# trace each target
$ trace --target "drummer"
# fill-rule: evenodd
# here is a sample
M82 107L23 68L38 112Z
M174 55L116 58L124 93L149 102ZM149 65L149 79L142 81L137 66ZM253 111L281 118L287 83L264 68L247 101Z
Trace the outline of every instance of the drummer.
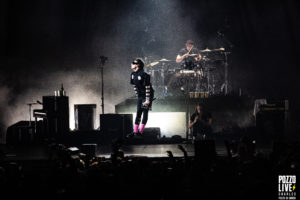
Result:
M194 42L191 40L187 40L186 43L186 47L181 49L178 54L176 58L176 62L181 64L182 65L184 69L191 70L193 70L195 65L196 60L197 61L201 61L202 57L200 54L198 49L194 47Z

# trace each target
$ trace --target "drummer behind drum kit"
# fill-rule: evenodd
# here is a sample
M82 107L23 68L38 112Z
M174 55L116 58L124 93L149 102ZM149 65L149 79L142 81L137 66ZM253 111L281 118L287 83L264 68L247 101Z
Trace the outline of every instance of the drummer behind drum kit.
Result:
M195 60L193 63L181 63L180 66L174 61L163 58L159 60L155 60L152 62L146 62L145 68L147 73L151 75L153 87L157 98L163 98L169 96L179 97L180 96L187 96L190 98L207 98L210 96L221 94L227 94L227 87L228 83L227 79L228 75L227 70L228 65L227 62L227 55L231 52L226 52L224 48L217 49L205 49L200 51L202 58L200 61ZM190 54L191 57L198 57L198 54Z

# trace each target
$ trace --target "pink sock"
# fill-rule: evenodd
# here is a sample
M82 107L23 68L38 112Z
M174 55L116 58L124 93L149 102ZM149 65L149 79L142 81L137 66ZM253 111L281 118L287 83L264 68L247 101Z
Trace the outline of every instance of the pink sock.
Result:
M135 124L134 127L134 131L132 132L137 133L138 131L139 125L137 124Z
M143 133L144 129L146 125L147 124L141 124L140 131L140 133Z

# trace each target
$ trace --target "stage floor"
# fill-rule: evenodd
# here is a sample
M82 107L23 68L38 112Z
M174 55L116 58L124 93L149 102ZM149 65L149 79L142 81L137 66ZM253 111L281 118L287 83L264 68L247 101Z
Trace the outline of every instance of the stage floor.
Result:
M122 146L121 150L124 152L125 156L130 156L139 157L143 156L148 157L167 157L167 151L171 151L175 157L183 157L183 153L178 149L178 144L149 144L145 145L126 145ZM192 144L181 144L186 150L188 154L188 156L194 156L194 148ZM98 151L97 156L108 157L110 156L110 152L104 149L100 146Z
M178 144L145 144L141 145L123 145L120 149L124 152L125 156L131 157L148 157L155 158L167 157L167 151L171 151L175 157L183 157L183 153L178 149ZM42 145L34 146L21 146L15 147L7 145L1 145L0 149L3 153L4 157L4 160L47 160L49 157L49 151L47 146L40 146ZM96 157L102 157L109 158L111 153L111 145L98 145L97 150ZM227 153L225 145L221 143L216 143L216 151L217 155L222 157L227 156ZM265 145L263 146L257 146L257 151L263 153L268 156L272 149L270 145ZM194 156L194 148L193 144L181 144L186 150L189 156Z

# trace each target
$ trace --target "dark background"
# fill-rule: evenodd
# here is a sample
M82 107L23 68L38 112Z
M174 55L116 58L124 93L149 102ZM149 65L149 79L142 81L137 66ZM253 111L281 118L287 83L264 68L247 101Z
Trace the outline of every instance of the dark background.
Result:
M227 1L219 0L200 1L194 0L111 0L107 1L85 0L52 0L32 1L2 0L0 4L0 113L2 132L9 125L20 120L29 118L26 103L34 102L42 96L52 94L63 82L70 99L71 108L75 103L98 103L98 112L100 112L100 85L99 56L104 55L109 59L105 67L105 91L107 112L114 112L114 105L133 95L132 89L128 83L128 79L130 72L129 64L133 57L165 58L175 60L176 55L187 39L193 39L199 49L224 47L231 52L229 59L230 86L234 92L240 88L246 93L256 98L288 98L296 102L299 98L298 68L299 64L299 12L300 4L296 1L239 1L231 0Z

